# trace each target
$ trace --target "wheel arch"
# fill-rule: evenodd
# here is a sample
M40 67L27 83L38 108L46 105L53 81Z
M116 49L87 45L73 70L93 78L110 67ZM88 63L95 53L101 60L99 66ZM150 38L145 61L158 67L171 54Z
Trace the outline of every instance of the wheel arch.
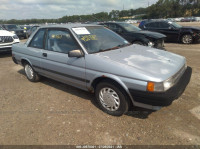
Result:
M119 85L120 88L124 90L123 91L127 94L127 96L129 99L132 105L134 105L134 101L128 89L124 83L118 78L117 77L105 76L102 76L95 78L92 82L91 84L92 92L94 92L96 88L96 87L98 84L99 83L103 81L113 82L118 85Z
M180 32L179 37L179 41L181 41L182 37L183 36L188 34L192 35L193 33L193 31L191 30L184 30Z
M22 66L23 66L27 63L29 63L32 67L32 63L26 58L22 58L21 61Z
M185 35L191 35L192 39L192 44L194 41L194 40L191 32L185 32L181 34L179 38L179 42L182 42L182 37Z
M140 42L144 45L148 45L148 42L151 41L144 36L145 37L141 38L140 37L133 40L132 41L131 43L133 44L135 42Z

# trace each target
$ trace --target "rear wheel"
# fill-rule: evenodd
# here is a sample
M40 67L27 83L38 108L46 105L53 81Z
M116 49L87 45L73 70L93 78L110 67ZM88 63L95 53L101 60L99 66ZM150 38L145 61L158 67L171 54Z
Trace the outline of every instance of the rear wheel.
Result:
M183 44L191 44L193 41L192 35L188 34L186 34L182 36L181 41Z
M35 72L29 63L25 63L24 68L25 73L28 80L32 82L36 82L40 80L40 76Z
M102 110L108 114L115 116L120 116L127 112L129 108L130 103L128 98L126 94L123 90L118 84L112 82L106 81L108 82L102 82L97 85L95 92L95 94L97 102Z

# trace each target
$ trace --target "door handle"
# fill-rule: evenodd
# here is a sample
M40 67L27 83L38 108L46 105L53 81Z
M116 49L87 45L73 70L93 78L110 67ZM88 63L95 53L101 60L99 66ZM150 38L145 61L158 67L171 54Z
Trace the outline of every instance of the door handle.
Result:
M42 53L43 57L47 57L47 53L43 53L43 55Z

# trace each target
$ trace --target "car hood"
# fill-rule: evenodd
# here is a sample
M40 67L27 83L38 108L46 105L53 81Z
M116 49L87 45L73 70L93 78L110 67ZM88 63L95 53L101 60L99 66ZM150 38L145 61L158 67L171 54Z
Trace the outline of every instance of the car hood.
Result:
M127 47L115 50L98 53L97 55L103 58L116 63L118 65L117 67L121 66L121 70L128 66L130 71L133 70L133 71L137 70L141 72L146 75L150 76L153 78L158 78L156 79L152 79L156 81L162 81L160 80L166 79L177 73L177 71L181 69L185 63L185 58L179 55L174 54L169 52L143 46L137 45L132 45Z
M14 36L14 34L8 31L4 30L0 30L0 36Z
M151 38L160 39L161 38L165 38L167 37L163 34L155 32L148 31L140 30L141 31L137 31L137 33L142 34Z
M189 29L196 30L200 31L200 27L193 27L187 26L183 26L182 29Z

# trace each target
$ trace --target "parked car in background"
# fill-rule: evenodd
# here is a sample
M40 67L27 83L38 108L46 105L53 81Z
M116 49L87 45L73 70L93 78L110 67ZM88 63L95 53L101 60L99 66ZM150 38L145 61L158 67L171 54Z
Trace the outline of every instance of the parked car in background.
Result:
M190 26L185 27L178 24L177 23L165 20L145 20L140 23L139 27L144 30L153 31L161 33L166 35L167 36L166 41L171 42L181 42L185 44L190 44L195 42L199 42L200 38L200 28L196 27L188 27Z
M27 29L26 35L28 39L32 33L40 26L36 25L31 27L30 27L28 31Z
M182 22L180 21L184 18L180 17L182 18L174 18L174 21L177 22Z
M20 25L20 28L24 30L24 31L28 31L31 27L30 25Z
M7 31L3 28L0 26L0 52L9 51L10 51L13 44L18 43L20 42L19 37L18 39L17 35L14 34Z
M195 17L195 21L200 22L200 17Z
M195 17L189 17L181 19L181 22L195 22L195 20L196 22Z
M131 24L126 23L122 22L108 22L106 23L102 23L99 25L103 25L107 27L113 31L117 33L127 40L131 43L133 44L137 44L147 46L156 48L160 49L164 49L164 39L167 37L164 35L159 33L147 31L144 31L137 27Z
M138 20L126 20L125 22L130 24L134 24L135 23L136 25L137 21Z
M131 45L128 41L112 31L102 26L87 24L69 24L65 25L58 25L41 27L35 32L31 36L26 43L13 45L12 50L12 56L14 62L23 66L28 80L33 82L38 81L41 75L48 77L84 90L95 93L96 100L102 110L110 115L119 116L127 112L131 105L157 110L164 106L170 105L174 99L178 98L183 92L189 82L191 75L191 68L187 67L186 59L179 55L165 51L151 48L139 45Z
M3 24L2 27L6 29L8 31L14 34L15 34L20 38L26 38L26 33L23 28L22 30L18 25L12 24Z

